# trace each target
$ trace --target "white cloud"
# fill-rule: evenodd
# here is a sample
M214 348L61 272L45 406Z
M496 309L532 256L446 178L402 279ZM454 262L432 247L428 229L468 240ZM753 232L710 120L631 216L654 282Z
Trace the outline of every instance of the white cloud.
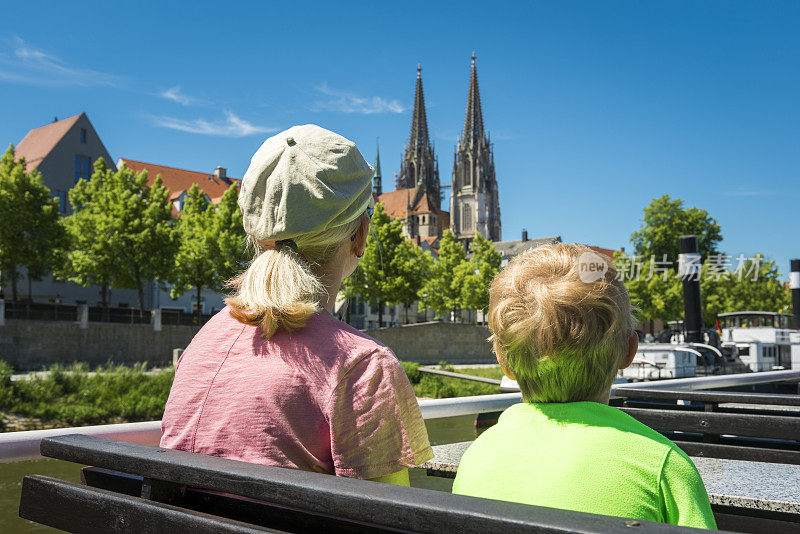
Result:
M329 98L325 100L318 100L314 102L312 109L315 111L333 111L347 113L373 114L388 113L401 113L405 111L402 105L396 100L388 100L382 97L377 96L369 97L364 97L351 93L336 90L329 88L326 82L321 85L314 88L317 92Z
M28 85L49 86L90 86L94 85L117 86L121 80L119 76L90 69L70 66L56 56L44 52L29 45L19 37L14 37L13 42L13 54L0 54L0 79L8 82Z
M157 126L180 131L205 135L213 135L227 137L242 137L256 134L276 132L277 128L255 125L239 117L230 111L225 111L225 119L210 121L201 118L192 120L182 119L166 116L151 116L150 121Z
M163 91L158 94L162 98L176 102L184 106L201 105L207 103L200 99L187 95L181 91L181 86L175 86Z

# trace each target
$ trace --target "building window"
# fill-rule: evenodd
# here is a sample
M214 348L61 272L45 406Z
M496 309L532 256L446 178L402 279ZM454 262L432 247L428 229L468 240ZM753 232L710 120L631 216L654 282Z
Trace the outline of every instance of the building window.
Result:
M91 173L92 167L91 162L91 158L87 156L75 155L75 184L81 179L85 179L87 182L91 177Z
M472 228L472 222L471 218L472 214L471 212L471 208L469 204L465 204L463 207L462 216L462 231L470 231Z
M68 196L66 191L52 190L53 197L58 199L59 205L59 212L63 214L67 213L68 207Z
M81 128L80 133L80 141L85 144L87 141L87 131L85 128Z

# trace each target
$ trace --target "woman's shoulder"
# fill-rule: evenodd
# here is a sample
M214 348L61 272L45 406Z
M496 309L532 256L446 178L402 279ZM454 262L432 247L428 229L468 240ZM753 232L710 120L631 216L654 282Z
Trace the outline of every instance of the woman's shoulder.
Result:
M297 332L317 339L322 343L330 344L337 348L355 350L361 353L378 352L392 352L385 345L350 325L333 317L317 314L310 317L305 328Z

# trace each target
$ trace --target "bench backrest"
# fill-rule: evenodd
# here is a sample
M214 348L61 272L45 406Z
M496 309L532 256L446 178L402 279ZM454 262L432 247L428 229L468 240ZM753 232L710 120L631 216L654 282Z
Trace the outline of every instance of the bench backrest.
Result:
M687 533L700 531L677 526L455 495L436 491L392 485L235 461L227 459L79 435L70 435L42 440L42 455L103 468L83 473L86 482L118 490L113 491L36 476L25 477L19 515L35 521L76 532L95 531L136 532L160 521L171 527L156 530L165 531L192 528L193 532L302 532L323 529L327 532L455 532L482 534L518 532L545 533ZM75 510L70 523L60 514L50 514L47 509ZM82 524L92 524L94 529L80 530ZM127 477L101 469L129 473ZM130 495L140 490L141 496Z

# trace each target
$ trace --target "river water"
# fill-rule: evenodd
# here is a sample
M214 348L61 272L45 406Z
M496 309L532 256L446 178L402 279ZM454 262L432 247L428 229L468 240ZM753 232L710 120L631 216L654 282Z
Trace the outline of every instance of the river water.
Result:
M61 532L53 529L18 518L18 509L22 478L29 474L38 474L75 482L80 482L80 465L52 459L43 459L31 461L12 463L0 463L0 533L8 534L49 533ZM460 417L426 420L431 445L436 445L471 440L475 438L474 420L476 416L460 416ZM437 477L427 477L423 470L415 469L410 472L412 486L450 492L453 480Z

